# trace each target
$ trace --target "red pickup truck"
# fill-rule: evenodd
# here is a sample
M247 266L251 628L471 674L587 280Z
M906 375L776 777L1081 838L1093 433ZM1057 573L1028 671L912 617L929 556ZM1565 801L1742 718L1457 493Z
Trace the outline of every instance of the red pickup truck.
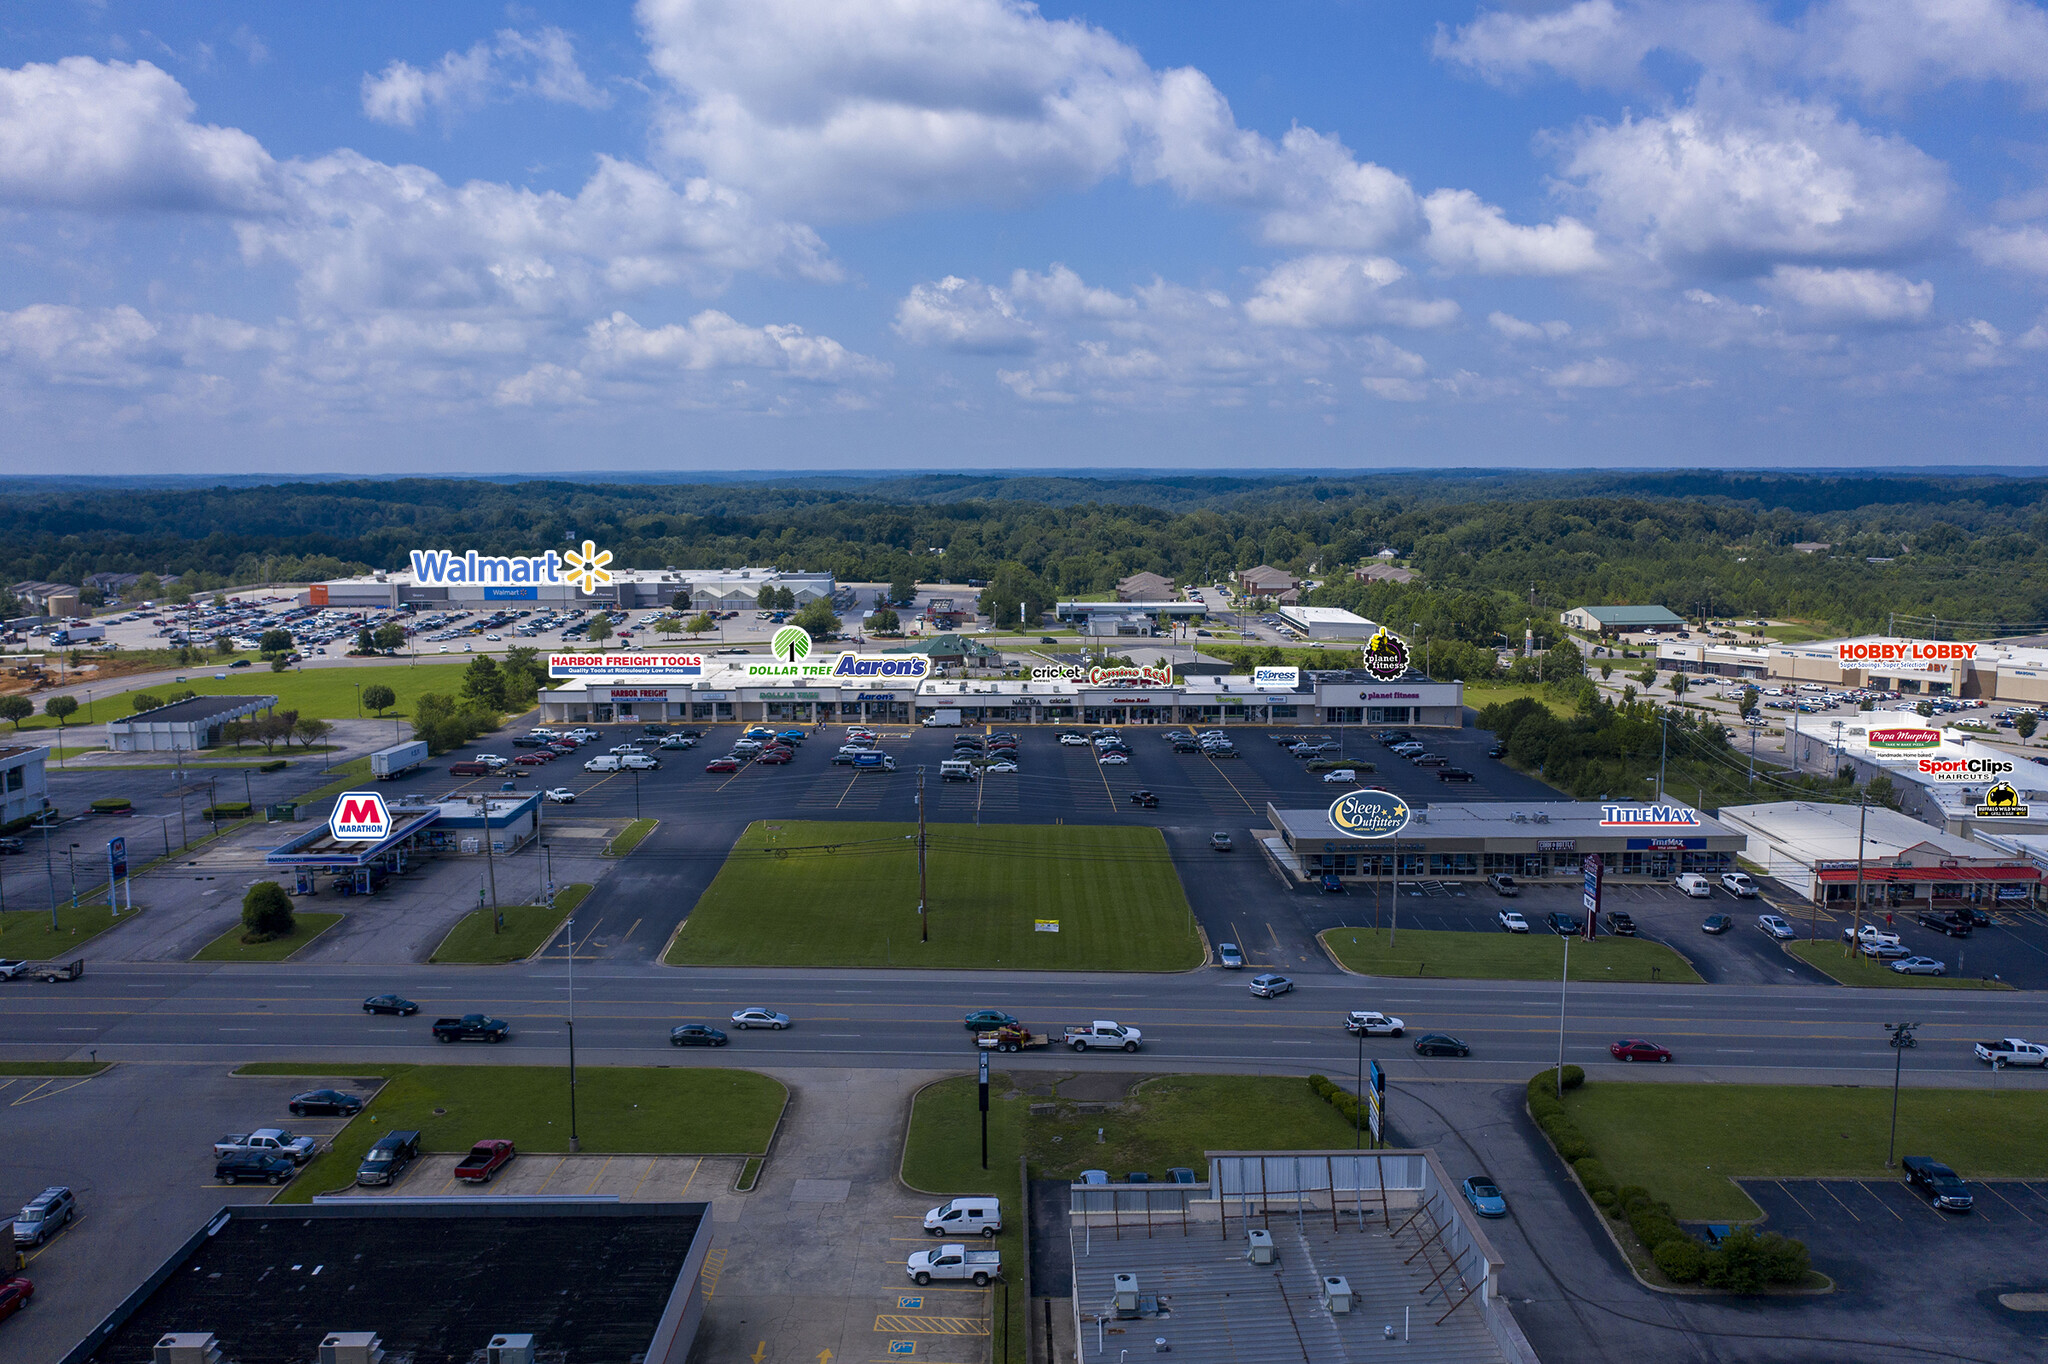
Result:
M516 1155L513 1141L502 1139L490 1139L476 1143L468 1155L459 1162L454 1171L455 1178L468 1182L487 1183Z

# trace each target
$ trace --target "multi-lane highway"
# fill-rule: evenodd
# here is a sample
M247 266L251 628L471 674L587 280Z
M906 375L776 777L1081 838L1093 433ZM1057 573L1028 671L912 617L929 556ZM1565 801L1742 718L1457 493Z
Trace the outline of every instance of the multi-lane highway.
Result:
M1552 984L1302 976L1294 993L1270 1001L1250 998L1244 974L1212 970L1163 976L666 969L590 962L575 969L574 1012L579 1058L596 1063L688 1063L921 1068L961 1063L972 1051L962 1015L977 1007L1005 1008L1038 1031L1105 1016L1143 1029L1142 1068L1235 1071L1349 1070L1358 1045L1341 1027L1344 1010L1377 1007L1407 1021L1407 1039L1369 1038L1364 1046L1395 1075L1519 1079L1556 1058L1560 991ZM418 1059L553 1063L565 1055L571 990L564 962L485 970L456 968L103 966L73 984L0 983L0 1029L15 1054L137 1060ZM1888 1080L1894 1062L1881 1024L1906 1018L1925 1025L1907 1065L1914 1084L2048 1084L2031 1072L1994 1077L1970 1056L1970 1043L1982 1037L2048 1034L2048 1002L2026 992L1850 992L1839 988L1574 985L1563 1003L1565 1059L1590 1067L1611 1064L1605 1047L1620 1036L1651 1037L1677 1054L1658 1078L1864 1083ZM671 1049L666 1031L681 1021L724 1022L735 1007L764 1003L794 1016L787 1033L735 1032L727 1050ZM435 1014L485 1011L510 1020L515 1037L505 1046L435 1044L428 1025ZM1052 1050L1004 1058L1007 1064L1133 1069L1133 1057ZM1448 1031L1472 1046L1471 1059L1420 1059L1409 1046L1417 1034ZM395 990L421 1003L422 1015L404 1019L362 1013L364 996Z

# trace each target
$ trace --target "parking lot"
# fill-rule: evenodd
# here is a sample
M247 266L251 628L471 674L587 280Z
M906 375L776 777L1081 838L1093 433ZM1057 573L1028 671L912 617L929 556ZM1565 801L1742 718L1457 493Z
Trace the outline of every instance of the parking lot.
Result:
M2000 1294L2040 1291L2048 1281L2039 1250L2048 1231L2048 1184L2041 1181L1971 1181L1976 1206L1970 1213L1939 1213L1900 1179L1744 1180L1742 1186L1766 1213L1765 1228L1806 1242L1815 1267L1835 1280L1841 1291L1813 1305L1857 1320L1870 1332L1881 1332L1888 1318L1900 1319L1902 1334L1924 1334L1928 1322L1946 1323L1968 1358L2039 1359L2048 1345L2048 1313L2015 1311L1999 1303Z

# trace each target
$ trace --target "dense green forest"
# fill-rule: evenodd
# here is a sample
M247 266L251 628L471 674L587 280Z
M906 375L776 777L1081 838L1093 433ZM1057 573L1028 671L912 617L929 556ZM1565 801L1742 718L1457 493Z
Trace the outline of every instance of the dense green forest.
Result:
M80 582L91 571L179 573L194 587L332 576L361 567L400 568L416 546L517 553L590 537L629 567L765 565L824 570L857 581L1001 579L1030 587L1033 598L1099 593L1139 569L1201 583L1262 562L1328 579L1316 600L1482 647L1582 602L1661 603L1685 615L1797 616L1839 631L1883 628L1894 613L1993 627L2048 623L2048 479L1755 475L1450 472L1373 477L1180 478L945 476L822 478L803 483L589 484L418 479L165 489L76 489L0 482L0 583L34 579ZM1345 571L1385 546L1423 575L1420 586L1354 583ZM1832 546L1819 554L1791 548L1815 540Z

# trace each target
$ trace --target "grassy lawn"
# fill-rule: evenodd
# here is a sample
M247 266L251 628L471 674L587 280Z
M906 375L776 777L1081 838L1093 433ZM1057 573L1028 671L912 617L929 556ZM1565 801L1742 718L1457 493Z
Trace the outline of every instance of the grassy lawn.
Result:
M1508 702L1525 697L1532 698L1543 704L1557 717L1568 718L1575 713L1570 704L1559 699L1542 684L1515 684L1487 681L1468 681L1464 683L1463 704L1476 710L1491 704Z
M492 1065L388 1066L285 1062L241 1067L238 1074L388 1076L388 1081L367 1106L281 1195L279 1202L309 1202L316 1194L349 1184L367 1148L385 1131L417 1129L427 1151L454 1152L485 1138L509 1138L522 1153L560 1153L568 1150L569 1126L566 1068ZM788 1096L783 1084L745 1069L578 1067L577 1129L582 1151L603 1154L752 1154L764 1151Z
M67 896L59 905L54 933L48 909L11 910L0 915L0 957L36 960L65 958L117 922L107 905L83 904L74 912Z
M66 1077L95 1075L110 1067L113 1063L66 1061L0 1061L0 1076L35 1076Z
M1858 953L1845 957L1842 943L1822 940L1786 943L1786 950L1844 985L1873 988L1934 989L2013 989L2009 984L1972 977L1911 975L1892 971L1889 965Z
M1892 1097L1886 1086L1831 1087L1590 1082L1565 1095L1566 1108L1619 1185L1642 1184L1684 1219L1748 1219L1760 1212L1730 1178L1847 1176L1880 1179L1899 1178L1884 1168ZM1932 1156L1949 1164L1965 1177L2048 1177L2048 1091L1909 1089L1900 1091L1898 1153Z
M980 1158L980 1120L974 1079L965 1076L941 1081L920 1091L915 1099L902 1162L902 1178L912 1187L940 1198L962 1194L994 1194L1003 1200L1005 1229L990 1241L1017 1286L1009 1295L1008 1352L991 1347L993 1364L1025 1364L1025 1313L1029 1305L1021 1292L1025 1218L1018 1175L1024 1103L995 1100L1003 1085L992 1074L988 1169L982 1170ZM906 1253L920 1247L899 1242Z
M434 963L502 964L526 959L555 933L566 918L593 888L588 883L574 883L558 891L553 909L540 905L503 906L504 930L494 932L493 915L488 909L473 910L452 928L429 959Z
M1388 951L1386 929L1328 929L1320 936L1346 969L1374 976L1422 976L1477 979L1558 980L1564 967L1564 940L1540 928L1521 934L1399 929L1392 952ZM1578 941L1570 963L1571 981L1701 983L1701 977L1675 950L1654 941L1603 935L1590 945Z
M604 855L611 857L624 857L636 848L654 829L659 822L654 819L635 819L607 845Z
M1178 970L1198 966L1203 954L1186 899L1162 837L1156 829L1091 826L937 826L928 831L929 942L920 944L917 906L918 876L913 824L782 822L750 825L677 935L665 959L671 964L731 965L981 967L1046 970ZM1037 932L1036 920L1058 921L1059 932Z
M186 681L151 684L145 689L159 695L188 689L200 695L276 695L279 709L294 709L304 716L331 720L358 718L357 687L380 683L393 689L398 701L381 718L404 717L423 692L458 695L466 662L330 668L272 673L266 663L230 671L231 658L181 668ZM129 694L132 688L107 696L99 696L66 719L66 728L128 717L134 713ZM56 728L55 722L39 711L21 723L23 729ZM375 712L364 709L361 718L379 718Z
M191 960L198 962L277 962L286 960L344 917L339 913L297 912L294 916L294 928L291 934L264 943L246 944L240 940L245 930L239 923L201 949Z

